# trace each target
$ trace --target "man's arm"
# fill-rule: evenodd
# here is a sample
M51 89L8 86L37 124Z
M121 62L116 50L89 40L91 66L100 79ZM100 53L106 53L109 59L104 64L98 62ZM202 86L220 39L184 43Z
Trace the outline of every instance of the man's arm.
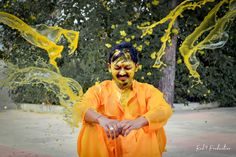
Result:
M130 132L130 131L139 129L143 127L148 125L148 121L144 116L143 118L142 116L134 120L124 120L119 123L119 127L122 128L122 132L120 133L124 136L127 136Z
M88 109L84 116L84 121L88 123L95 123L99 124L99 123L98 119L102 117L102 115L98 113L91 109Z
M153 87L151 87L147 92L146 94L147 98L147 112L143 115L134 120L124 120L119 124L122 129L122 135L125 136L129 134L131 132L130 131L142 128L144 129L144 131L156 130L164 126L168 119L171 115L172 114L172 110L170 106L165 100L163 97L163 94L155 88Z
M113 139L119 136L120 130L118 126L119 121L111 119L110 119L95 111L91 109L88 109L85 114L84 117L84 121L87 123L91 123L89 124L95 123L99 124L103 128L106 133L108 137Z
M157 89L153 87L154 88L151 88L147 94L148 95L147 104L147 109L148 111L143 115L148 121L148 127L145 127L144 130L147 131L156 130L164 126L172 114L172 109L170 105L166 102L162 93Z

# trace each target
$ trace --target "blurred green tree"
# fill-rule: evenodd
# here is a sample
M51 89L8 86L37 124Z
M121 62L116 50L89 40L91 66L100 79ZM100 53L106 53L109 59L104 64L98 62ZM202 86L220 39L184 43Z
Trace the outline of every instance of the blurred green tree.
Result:
M0 5L1 11L3 11L16 15L30 25L35 26L39 24L45 24L51 26L59 26L66 29L71 29L80 32L79 45L75 54L69 55L66 52L68 49L64 38L59 42L67 47L63 51L62 58L57 60L60 69L63 76L70 77L77 81L81 84L85 91L96 82L111 78L107 70L107 55L112 46L123 41L132 42L139 51L140 63L140 69L136 76L137 80L153 84L162 88L161 84L165 83L167 75L171 76L173 81L175 67L172 68L172 73L161 71L152 67L154 63L152 57L152 53L161 47L161 43L160 39L165 32L168 23L166 23L154 28L150 34L142 38L142 31L136 27L141 26L149 25L165 17L178 3L177 1L168 1L164 0L156 1L149 0L145 1L134 0L132 3L127 1L111 0L90 1L88 0L79 1L73 0L69 1L63 0L58 1L54 0L48 1L27 0L23 1L11 0L1 0ZM187 10L182 14L183 18L178 18L178 35L174 32L171 34L172 38L172 45L169 45L170 51L173 67L177 62L176 71L176 76L174 84L175 88L174 101L186 103L190 101L210 102L215 101L220 102L222 106L235 106L236 102L235 78L235 31L232 29L229 30L230 39L224 48L204 51L205 53L196 55L200 61L200 65L199 70L203 84L193 86L193 82L182 60L182 56L178 52L178 48L186 37L199 25L208 12L218 1L207 4L195 10ZM0 24L0 58L8 61L22 68L30 66L44 67L53 70L53 68L48 63L48 55L42 50L33 46L20 37L18 32L12 30L6 26ZM227 10L227 4L218 12L221 17ZM168 97L173 96L173 86L172 88ZM40 96L38 101L35 100L30 102L40 102ZM230 28L234 28L235 24L234 22ZM173 97L169 102L173 103ZM163 57L165 61L169 59ZM163 78L159 84L160 78ZM170 65L170 63L165 64Z

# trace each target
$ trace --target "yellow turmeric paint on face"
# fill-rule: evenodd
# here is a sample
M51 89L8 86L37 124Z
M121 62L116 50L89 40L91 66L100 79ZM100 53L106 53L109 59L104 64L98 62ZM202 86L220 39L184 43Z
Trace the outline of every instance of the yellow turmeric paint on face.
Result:
M134 78L134 75L138 66L131 60L124 60L122 56L115 61L111 63L109 69L116 84L120 89L124 89L131 86L132 82Z
M60 40L62 34L63 34L69 43L69 46L70 50L69 54L73 53L76 50L78 42L79 36L79 32L75 32L77 31L63 29L59 27L50 27L43 25L40 26L38 30L36 30L31 27L25 23L20 19L13 15L5 12L0 12L0 23L6 24L7 25L13 29L17 29L21 33L22 37L32 44L45 50L46 50L49 56L50 60L50 64L52 64L57 70L59 73L59 70L57 66L56 59L61 57L61 53L63 49L63 46L55 44Z

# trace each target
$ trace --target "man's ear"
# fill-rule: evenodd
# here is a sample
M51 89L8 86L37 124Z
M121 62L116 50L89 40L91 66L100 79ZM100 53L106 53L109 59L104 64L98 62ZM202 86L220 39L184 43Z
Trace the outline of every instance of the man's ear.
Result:
M139 64L137 64L139 63L135 64L135 72L137 72L139 68Z
M108 70L111 74L111 64L109 63L107 64Z

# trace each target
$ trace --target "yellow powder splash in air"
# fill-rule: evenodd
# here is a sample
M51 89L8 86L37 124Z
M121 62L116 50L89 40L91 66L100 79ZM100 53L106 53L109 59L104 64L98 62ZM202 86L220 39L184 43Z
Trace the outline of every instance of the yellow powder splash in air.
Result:
M163 24L169 21L168 27L165 31L165 33L161 38L162 45L159 51L158 52L154 52L154 56L152 53L152 58L156 59L154 64L153 67L155 68L159 68L164 65L165 66L164 62L160 60L165 53L165 51L167 44L167 42L171 40L171 36L170 36L172 31L171 31L177 18L178 17L186 10L193 10L197 7L199 7L199 8L203 5L204 5L208 2L214 2L214 0L201 0L197 2L187 1L189 0L185 1L180 4L174 9L164 18L159 21L152 24L148 26L142 27L144 26L138 26L138 28L143 30L143 33L141 37L143 37L149 34L154 31L151 31L158 25Z
M35 29L29 26L21 20L15 16L4 12L0 12L0 23L6 24L13 29L20 31L22 37L32 44L47 51L51 64L56 68L58 73L49 70L45 68L31 67L20 69L16 66L9 63L5 63L1 60L1 69L7 68L5 75L8 76L3 79L0 79L0 87L6 87L13 90L26 85L31 85L38 86L42 85L47 91L55 94L59 101L60 105L64 106L66 110L65 111L66 119L73 127L72 120L72 108L74 104L78 103L80 99L83 94L82 88L79 83L74 80L70 78L64 77L61 75L58 67L56 61L56 59L61 57L61 53L64 47L61 45L57 45L57 41L58 43L63 35L69 43L69 54L71 54L76 50L78 42L79 36L79 32L76 31L63 29L59 27L49 27L45 25L39 25Z
M0 23L6 24L7 25L13 29L18 29L16 30L20 31L22 37L32 44L45 50L46 50L50 59L50 64L51 64L56 68L58 72L60 72L56 62L55 60L58 58L61 58L61 53L64 47L62 45L58 45L56 44L60 39L63 34L69 43L69 47L70 51L69 54L71 54L76 50L78 42L79 36L79 32L71 30L67 30L59 27L49 27L45 25L40 25L37 30L31 27L22 21L22 20L15 16L11 14L4 12L0 12Z
M83 93L82 87L81 87L79 83L74 80L70 78L64 77L60 74L49 70L49 69L44 68L32 67L23 68L21 69L16 66L11 64L12 63L7 63L1 60L0 59L0 64L1 74L4 75L0 77L0 87L6 87L12 91L14 91L18 89L20 89L26 85L31 85L35 87L42 87L46 89L48 93L54 93L60 104L57 105L61 105L65 108L64 112L65 116L65 120L73 126L74 126L73 122L72 121L72 111L73 105L79 102ZM79 109L81 109L79 105Z
M196 57L196 52L205 49L214 49L219 48L224 46L228 39L228 35L226 32L226 30L236 15L236 0L231 0L230 3L229 11L221 18L217 18L217 13L220 8L224 3L228 3L230 1L226 0L223 0L217 4L208 14L199 26L187 37L186 38L179 49L181 53L181 54L184 58L184 61L192 76L200 81L200 76L197 71L197 68L199 64L199 62ZM201 41L198 41L199 37L205 32L209 32L205 38Z
M180 48L180 52L184 59L184 62L189 70L191 75L195 78L200 82L200 77L196 70L199 64L198 60L197 60L195 55L197 51L204 49L213 49L221 47L226 43L229 35L225 32L229 25L233 20L235 16L236 0L222 0L211 10L205 18L203 22L195 29L195 31L186 38ZM154 28L158 25L165 23L169 21L168 27L165 32L161 39L162 45L158 52L153 52L151 56L153 60L156 59L153 68L159 68L163 65L165 65L161 59L165 52L166 47L167 43L171 41L171 32L173 32L174 23L179 16L186 10L194 10L197 8L199 8L209 2L213 2L216 0L200 0L196 2L191 1L187 0L180 4L174 9L164 18L159 21L152 24L148 26L138 26L138 28L143 30L142 37L152 33ZM217 20L216 14L219 9L224 3L230 3L229 11L221 18ZM201 35L209 30L210 32L206 38L199 42L198 39ZM197 41L198 43L199 44L194 45Z

